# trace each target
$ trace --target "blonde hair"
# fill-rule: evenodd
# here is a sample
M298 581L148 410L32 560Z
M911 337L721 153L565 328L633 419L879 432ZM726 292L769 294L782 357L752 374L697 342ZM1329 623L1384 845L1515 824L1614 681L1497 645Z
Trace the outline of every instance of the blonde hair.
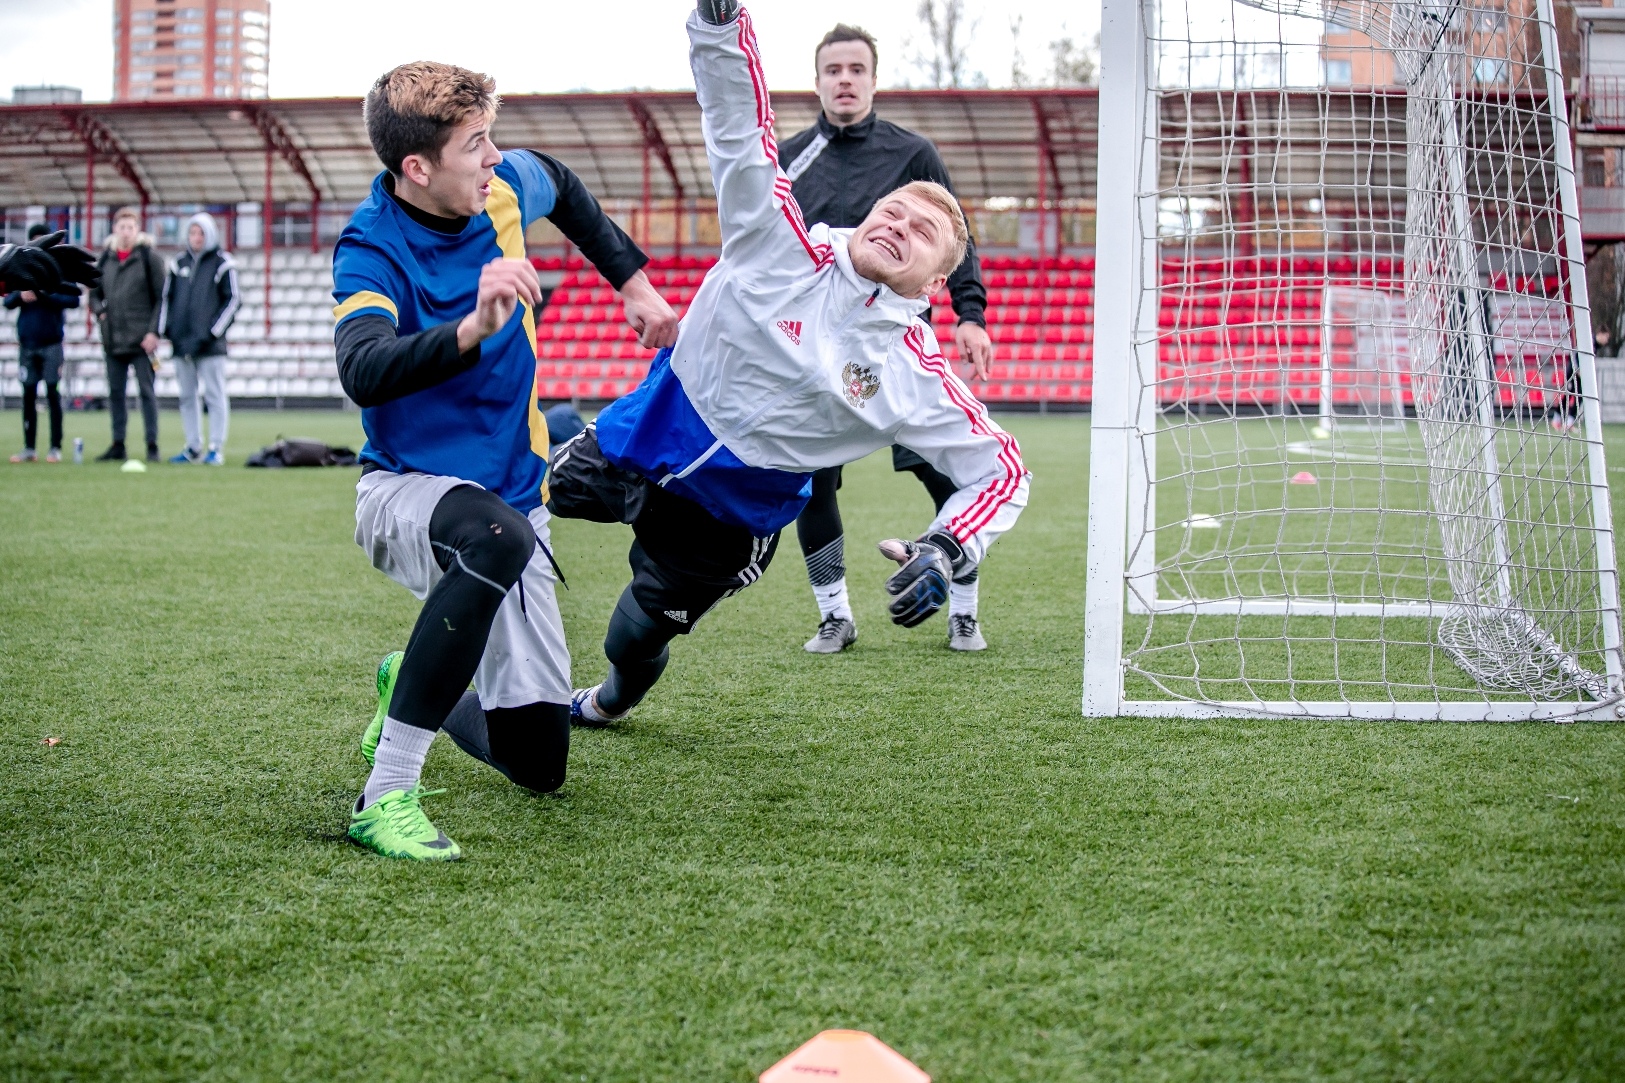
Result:
M120 220L127 218L135 220L138 228L142 225L140 212L136 207L127 205L117 209L113 217L113 223L116 224Z
M952 241L943 265L938 268L938 273L951 274L964 259L969 245L969 233L967 221L957 198L945 187L935 182L922 180L908 183L895 190L887 196L907 195L915 197L941 210L950 222L952 230Z
M454 129L474 117L494 117L501 100L495 93L495 81L490 76L453 65L429 61L419 61L401 65L379 77L364 101L364 120L375 152L389 172L399 175L405 158L416 153L436 160Z

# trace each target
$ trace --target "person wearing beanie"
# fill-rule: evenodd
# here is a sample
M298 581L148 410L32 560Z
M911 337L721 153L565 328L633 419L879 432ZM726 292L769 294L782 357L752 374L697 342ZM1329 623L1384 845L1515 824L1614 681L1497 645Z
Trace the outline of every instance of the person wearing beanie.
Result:
M177 464L198 463L223 466L229 416L224 369L226 350L225 335L242 303L234 259L221 247L219 231L211 214L197 213L187 221L187 250L174 262L165 285L158 332L172 343L179 394L179 404L186 444L182 451L168 461ZM205 446L198 401L200 388L208 411L209 435Z

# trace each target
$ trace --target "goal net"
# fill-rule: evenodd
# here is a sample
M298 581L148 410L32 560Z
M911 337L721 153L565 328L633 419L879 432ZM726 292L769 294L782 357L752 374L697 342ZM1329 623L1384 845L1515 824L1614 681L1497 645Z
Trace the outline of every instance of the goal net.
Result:
M1448 719L1610 717L1625 694L1612 531L1571 150L1549 0L1106 0L1103 13L1094 384L1084 705L1087 714L1234 715Z
M1402 297L1384 291L1329 284L1322 292L1319 345L1321 365L1318 405L1320 425L1313 434L1324 440L1338 421L1368 425L1375 423L1399 430L1406 416L1405 391L1409 369L1409 342Z

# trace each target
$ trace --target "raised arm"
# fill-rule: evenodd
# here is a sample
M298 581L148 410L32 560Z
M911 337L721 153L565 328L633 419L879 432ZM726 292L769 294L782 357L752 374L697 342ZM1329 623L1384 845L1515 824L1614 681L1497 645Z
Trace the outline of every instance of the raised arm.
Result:
M793 246L820 267L832 259L828 246L813 244L791 193L791 183L779 167L772 108L749 12L728 0L701 0L688 21L691 61L709 162L716 193L724 259L738 259L751 249L765 246L770 256Z

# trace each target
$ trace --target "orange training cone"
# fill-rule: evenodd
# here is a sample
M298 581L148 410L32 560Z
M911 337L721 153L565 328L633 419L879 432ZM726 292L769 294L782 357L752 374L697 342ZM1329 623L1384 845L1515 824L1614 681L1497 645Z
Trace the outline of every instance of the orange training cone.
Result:
M820 1033L760 1075L758 1083L803 1083L810 1080L828 1080L840 1083L929 1083L930 1076L874 1036L862 1031L838 1029Z

